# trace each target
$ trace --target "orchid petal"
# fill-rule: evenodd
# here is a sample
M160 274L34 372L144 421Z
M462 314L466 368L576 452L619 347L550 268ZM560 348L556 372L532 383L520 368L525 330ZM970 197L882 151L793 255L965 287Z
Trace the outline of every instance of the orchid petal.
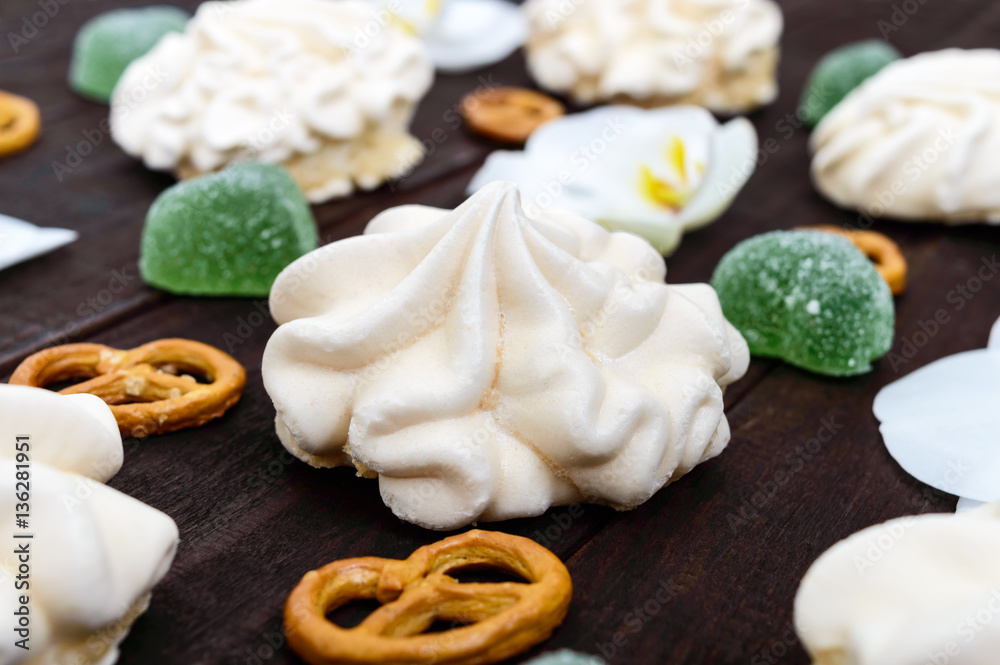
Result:
M976 500L960 497L956 507L956 513L960 513L975 509L985 505L989 502L976 501Z
M648 110L630 106L608 106L550 121L539 128L528 140L523 152L497 151L490 155L467 189L470 195L493 180L515 181L521 190L524 207L531 217L549 209L562 209L596 220L609 229L629 231L645 238L663 254L675 250L684 231L706 225L725 210L754 170L758 139L751 123L738 117L721 127L711 114L701 107L679 106Z
M465 72L498 62L508 56L524 44L527 36L527 22L517 6L502 0L452 0L443 9L437 21L425 36L426 42L433 61L439 70L451 73Z
M725 124L712 135L710 158L701 187L680 213L677 221L686 232L706 225L722 214L730 205L755 170L758 147L757 135L753 126L746 118L738 117Z
M79 237L75 231L58 228L41 228L24 221L4 215L0 215L0 270L41 255L73 242Z
M905 470L919 480L940 490L969 499L988 502L1000 499L1000 419L996 407L1000 400L1000 355L994 346L947 357L930 364L883 388L876 397L873 409L881 424L880 430L889 452Z

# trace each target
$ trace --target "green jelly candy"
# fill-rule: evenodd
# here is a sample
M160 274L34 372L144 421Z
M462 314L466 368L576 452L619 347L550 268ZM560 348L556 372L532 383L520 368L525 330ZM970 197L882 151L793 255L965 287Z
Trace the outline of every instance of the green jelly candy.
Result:
M182 32L191 16L181 8L164 5L155 5L141 8L114 10L95 17L82 27L75 40L69 76L70 86L81 95L103 102L109 101L114 87L129 64L149 51L168 32Z
M861 374L871 369L871 362L883 356L891 347L894 329L894 305L888 286L865 255L845 238L816 231L774 231L741 242L723 257L711 278L726 318L741 331L754 355L781 358L794 365L826 375L841 376Z
M868 40L847 45L830 52L820 61L811 74L802 96L799 113L806 125L812 128L851 92L863 82L892 62L903 57L895 48L879 40Z
M599 657L580 653L567 649L562 649L556 651L545 653L528 661L524 665L605 665L605 661Z
M166 190L155 200L148 213L141 243L140 271L147 283L175 293L205 295L267 296L276 277L290 263L318 246L317 229L310 208L289 174L279 166L246 162L220 172L177 184Z

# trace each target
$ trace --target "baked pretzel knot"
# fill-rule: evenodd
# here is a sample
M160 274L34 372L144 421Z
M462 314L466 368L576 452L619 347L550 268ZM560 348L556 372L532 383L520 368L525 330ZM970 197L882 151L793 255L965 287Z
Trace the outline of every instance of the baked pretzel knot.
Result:
M72 379L89 379L59 391L64 394L90 393L97 396L111 406L123 437L143 437L201 425L220 416L240 399L245 385L245 371L237 361L227 354L211 346L185 339L163 339L126 351L98 344L72 344L49 348L27 358L18 366L10 380L11 384L42 387ZM210 383L199 383L191 374L206 378Z
M905 291L907 274L907 264L904 257L897 244L885 235L874 231L845 229L831 225L802 226L801 229L822 232L840 236L845 238L851 242L874 263L876 269L888 285L893 295L898 295Z
M392 664L475 665L493 663L510 657L547 638L567 613L572 591L571 577L562 562L545 548L525 538L494 532L473 530L418 549L406 561L368 557L337 561L306 574L288 598L285 610L285 628L290 646L311 665ZM376 598L382 605L355 628L343 629L327 620L325 614L353 600ZM495 567L524 578L529 583L460 583L447 574L459 568ZM437 619L470 624L443 632L423 634Z
M18 152L27 148L36 140L41 130L41 115L38 107L32 100L0 90L0 157Z

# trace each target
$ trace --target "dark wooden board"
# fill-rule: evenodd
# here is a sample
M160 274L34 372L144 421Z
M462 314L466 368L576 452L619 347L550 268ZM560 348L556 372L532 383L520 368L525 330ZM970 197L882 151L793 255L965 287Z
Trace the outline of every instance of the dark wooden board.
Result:
M15 54L8 37L40 10L37 0L4 0L0 9L0 89L30 96L42 106L45 129L41 142L19 156L0 161L0 213L81 231L77 244L0 273L0 376L6 376L25 355L58 341L97 341L125 348L164 336L186 336L229 349L249 370L244 399L225 417L201 428L143 441L127 440L125 466L110 484L168 513L178 522L182 540L175 563L122 648L121 664L299 663L281 642L281 607L302 573L337 558L366 555L401 557L441 536L401 522L381 503L376 483L355 477L351 470L315 470L287 457L273 433L273 408L260 382L260 357L275 324L262 315L263 300L179 298L149 289L135 275L142 221L149 204L172 179L146 170L99 134L106 107L79 99L64 84L72 38L84 20L114 7L149 4L132 0L70 0ZM899 515L953 509L954 499L913 481L887 454L870 407L881 386L942 356L984 346L991 324L1000 313L1000 282L991 282L958 310L952 292L998 251L1000 229L878 222L878 228L898 240L911 265L911 287L897 302L897 354L942 308L951 318L904 362L883 360L869 376L837 380L818 377L773 361L753 360L749 374L725 395L734 438L726 451L628 514L594 506L554 509L539 518L484 526L539 539L567 562L575 582L574 602L566 621L549 641L526 655L561 646L607 655L611 663L807 663L790 627L793 594L805 569L826 547L861 528ZM772 229L822 223L845 224L857 217L823 202L808 180L807 132L789 122L808 71L826 50L857 39L880 37L896 6L917 7L888 39L907 55L948 46L999 47L1000 6L987 0L851 1L781 0L786 19L778 102L751 115L762 141L776 143L732 208L716 223L687 237L669 262L669 282L706 281L721 256L742 238ZM468 136L444 115L480 81L530 85L520 53L469 76L440 76L414 119L414 133L423 140L441 128L445 138L411 176L390 187L314 208L324 243L360 233L371 216L388 207L412 202L451 208L463 200L465 185L492 146ZM89 136L99 145L60 181L52 167Z

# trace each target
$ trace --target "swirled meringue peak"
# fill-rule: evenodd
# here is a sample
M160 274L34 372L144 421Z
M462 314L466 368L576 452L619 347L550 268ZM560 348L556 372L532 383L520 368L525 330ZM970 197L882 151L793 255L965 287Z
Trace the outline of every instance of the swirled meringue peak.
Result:
M1000 225L1000 166L995 158L1000 150L1000 85L996 82L1000 64L1000 50L988 49L969 50L947 49L892 62L854 90L825 116L811 137L812 177L819 191L834 203L877 217L957 223L983 222Z
M776 72L783 18L780 8L771 0L530 0L524 4L530 24L526 48L529 70L540 85L584 103L616 101L655 106L679 103L696 104L721 113L738 113L772 102L777 95Z
M419 206L394 207L373 218L363 236L339 241L304 256L279 275L270 296L271 313L281 325L270 340L263 359L264 384L276 407L278 436L289 451L314 466L354 465L362 476L378 477L382 498L398 517L431 529L453 529L470 523L539 515L550 506L585 501L631 510L699 463L719 454L728 442L729 428L723 412L722 387L742 377L749 361L746 342L724 318L712 288L702 284L667 286L663 259L647 241L625 232L610 233L591 221L564 212L537 219L526 218L515 184L497 181L486 186L453 211Z
M203 3L183 34L167 34L149 53L131 64L119 81L112 98L111 130L114 140L130 155L142 158L148 168L172 171L181 178L195 177L243 160L285 165L309 200L316 202L350 194L356 186L367 190L408 171L423 157L421 145L407 130L415 106L431 86L434 70L424 44L391 22L380 22L374 7L362 0L235 0Z

